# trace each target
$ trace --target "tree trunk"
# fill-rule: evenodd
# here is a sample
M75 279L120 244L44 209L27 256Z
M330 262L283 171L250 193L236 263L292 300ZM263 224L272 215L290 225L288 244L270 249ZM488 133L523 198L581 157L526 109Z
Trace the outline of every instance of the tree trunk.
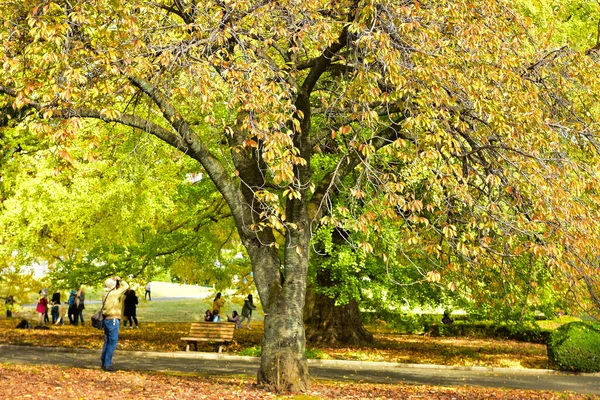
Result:
M271 270L270 275L263 274L255 280L265 312L261 362L257 377L259 385L277 392L303 392L310 388L310 380L305 350L306 342L303 319L303 311L305 298L309 248L309 237L303 232L289 232L286 245L284 269L277 264L277 270L273 270L268 264L275 265L279 260L275 258L277 251L272 248L262 248L262 251L253 247L247 248L252 260L254 270ZM271 257L264 257L270 253ZM264 258L260 259L261 253Z
M351 300L347 305L339 306L334 305L336 300L321 294L317 294L313 311L311 324L308 329L307 337L309 342L313 344L323 345L340 344L340 343L356 345L368 343L372 343L374 339L373 335L367 331L362 322L357 301Z
M358 305L358 303L352 298L348 304L341 306L335 306L335 299L322 294L317 291L315 297L307 335L308 341L312 344L325 344L330 345L339 343L356 345L360 344L371 343L374 341L373 335L367 331L362 322ZM332 282L328 269L319 269L317 272L317 281L319 286L324 287L331 287L337 283Z
M279 392L301 392L307 390L310 386L307 360L305 354L305 336L302 311L303 302L285 288L280 292L272 291L269 312L265 314L264 325L264 333L262 343L261 367L258 373L258 384Z

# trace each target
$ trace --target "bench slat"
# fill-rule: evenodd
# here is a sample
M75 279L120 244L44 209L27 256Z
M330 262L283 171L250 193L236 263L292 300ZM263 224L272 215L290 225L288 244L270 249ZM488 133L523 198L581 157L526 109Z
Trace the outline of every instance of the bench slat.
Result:
M227 332L234 331L234 327L212 328L214 327L204 328L194 327L196 328L191 328L190 331L205 331L209 332L216 331L222 331Z
M181 340L188 342L206 341L219 342L228 342L232 341L236 323L223 322L225 323L203 322L195 322L191 324L190 331L187 337L182 337Z

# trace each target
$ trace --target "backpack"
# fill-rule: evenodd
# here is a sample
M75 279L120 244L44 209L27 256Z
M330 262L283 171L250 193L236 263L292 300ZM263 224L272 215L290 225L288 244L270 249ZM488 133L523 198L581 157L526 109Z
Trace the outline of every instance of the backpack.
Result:
M19 324L15 327L18 329L30 329L31 327L31 326L27 320L24 319L19 322Z

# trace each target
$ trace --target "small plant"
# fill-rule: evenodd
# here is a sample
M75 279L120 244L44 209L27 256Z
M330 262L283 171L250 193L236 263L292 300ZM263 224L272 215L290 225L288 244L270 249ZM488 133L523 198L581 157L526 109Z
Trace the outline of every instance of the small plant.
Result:
M328 354L323 351L319 349L309 348L308 347L305 351L306 358L309 359L326 359L330 358Z
M600 325L583 322L572 322L562 326L551 334L547 346L549 360L554 364L557 369L568 371L585 372L600 372Z
M252 347L246 348L237 353L239 354L237 355L243 356L260 357L262 353L262 349L261 346L254 346Z

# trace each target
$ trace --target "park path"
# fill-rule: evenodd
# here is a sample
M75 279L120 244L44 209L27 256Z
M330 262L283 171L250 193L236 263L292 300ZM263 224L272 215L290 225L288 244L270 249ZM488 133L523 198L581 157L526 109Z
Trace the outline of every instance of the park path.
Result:
M346 381L359 381L367 383L399 383L444 386L472 386L537 390L568 391L581 394L600 395L600 374L572 374L546 370L530 370L503 368L435 366L433 365L327 360L309 360L310 375L315 379ZM235 356L214 353L178 352L170 353L121 351L117 350L114 357L114 365L117 370L196 373L202 375L245 376L255 377L259 364L259 358ZM0 362L8 362L18 364L49 364L83 368L99 369L100 357L100 350L0 345Z

